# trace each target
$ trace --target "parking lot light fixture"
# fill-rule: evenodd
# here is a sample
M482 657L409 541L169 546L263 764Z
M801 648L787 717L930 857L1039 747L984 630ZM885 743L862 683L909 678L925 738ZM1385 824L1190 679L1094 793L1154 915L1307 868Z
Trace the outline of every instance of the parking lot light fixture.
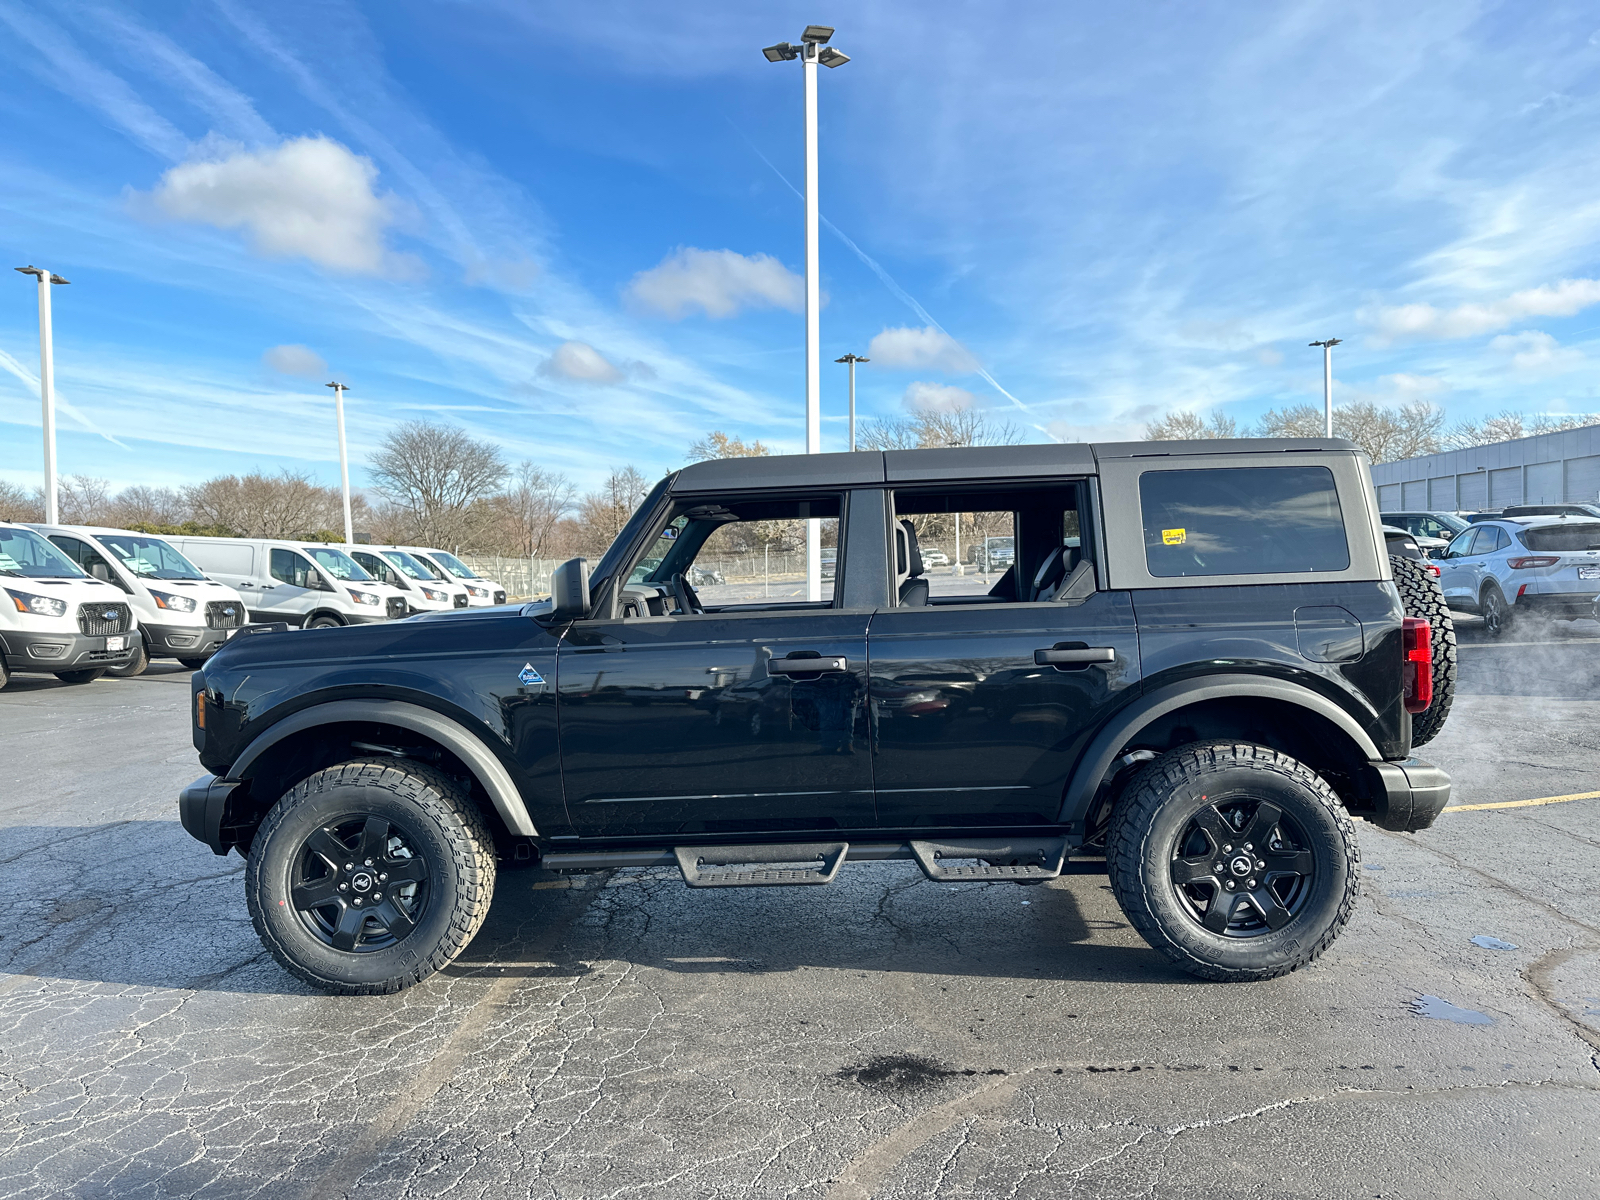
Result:
M1342 343L1341 339L1332 338L1324 340L1310 342L1308 346L1324 348L1324 388L1325 410L1325 436L1331 438L1333 434L1333 424L1331 394L1331 348Z
M851 353L835 360L835 362L848 364L849 372L849 450L853 453L856 449L856 402L855 369L857 362L869 362L868 358Z
M354 544L351 507L351 501L343 405L342 398L348 386L336 381L324 385L335 390L336 404L336 418L342 489L344 539L346 546Z
M823 49L835 33L834 27L807 25L798 46L785 42L762 50L765 57L772 62L798 60L802 62L805 185L804 189L806 357L806 453L820 453L820 279L818 249L818 226L816 69ZM820 519L807 520L806 547L806 595L809 602L821 599ZM848 57L830 47L828 65L836 67L847 61Z
M55 412L51 291L52 285L67 285L69 281L53 273L31 265L15 268L17 272L36 277L38 288L38 312L40 347L40 383L44 452L45 521L53 526L59 520L59 501L57 487L57 457L54 416Z

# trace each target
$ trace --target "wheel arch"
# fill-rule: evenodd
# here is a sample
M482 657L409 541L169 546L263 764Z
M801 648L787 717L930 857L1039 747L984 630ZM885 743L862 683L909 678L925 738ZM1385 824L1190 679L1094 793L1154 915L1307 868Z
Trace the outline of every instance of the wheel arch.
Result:
M495 824L514 837L537 837L537 832L522 795L510 773L485 742L453 718L416 704L390 699L351 699L322 702L300 710L271 725L245 747L227 772L232 779L248 780L306 774L332 763L319 761L314 747L337 729L394 730L409 736L408 741L420 740L453 759L471 776L481 807L485 801Z
M1383 758L1373 740L1350 713L1317 692L1290 681L1255 675L1228 675L1175 683L1154 690L1117 714L1088 744L1065 790L1060 821L1082 828L1103 788L1118 775L1118 759L1125 751L1146 750L1161 753L1192 741L1227 738L1256 741L1293 755L1327 778L1349 808L1362 808L1366 799L1360 792L1365 764Z
M320 607L308 613L304 620L303 627L309 627L311 622L322 617L332 618L340 627L346 626L350 623L340 611L333 609Z

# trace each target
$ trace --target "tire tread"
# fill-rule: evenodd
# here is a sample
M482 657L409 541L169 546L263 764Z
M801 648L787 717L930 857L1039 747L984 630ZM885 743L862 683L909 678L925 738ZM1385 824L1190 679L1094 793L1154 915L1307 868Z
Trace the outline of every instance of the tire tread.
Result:
M1458 667L1457 641L1452 619L1439 582L1428 571L1413 560L1397 555L1390 555L1392 574L1407 616L1423 618L1430 622L1433 657L1433 700L1428 709L1412 716L1412 747L1421 746L1431 741L1442 731L1453 703Z

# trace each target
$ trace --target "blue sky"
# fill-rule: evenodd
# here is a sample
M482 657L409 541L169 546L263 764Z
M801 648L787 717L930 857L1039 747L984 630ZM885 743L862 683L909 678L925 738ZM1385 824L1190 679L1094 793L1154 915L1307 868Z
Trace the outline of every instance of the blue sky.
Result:
M11 68L0 79L0 242L16 264L40 263L73 280L54 294L61 472L163 486L281 465L338 480L328 378L344 380L354 469L396 420L448 420L592 487L612 465L666 472L711 428L802 449L801 208L800 66L765 62L759 48L831 20L852 63L820 74L822 166L823 259L824 449L844 448L845 351L873 354L858 376L863 415L895 415L912 405L973 404L1014 422L1033 440L1127 438L1168 408L1223 411L1245 422L1267 407L1321 398L1319 337L1338 336L1336 396L1394 402L1425 397L1459 420L1508 408L1557 413L1600 409L1593 363L1600 354L1600 12L1586 4L858 3L853 5L457 2L0 3ZM0 476L30 486L41 480L33 281L14 275L0 310Z

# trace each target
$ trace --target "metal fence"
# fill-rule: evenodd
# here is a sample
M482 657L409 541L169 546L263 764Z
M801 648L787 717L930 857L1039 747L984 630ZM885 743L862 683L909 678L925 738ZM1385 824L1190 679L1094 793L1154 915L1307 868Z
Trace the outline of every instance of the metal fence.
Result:
M457 557L478 575L497 581L506 589L508 601L539 598L550 594L550 575L562 560L462 554Z
M523 558L489 555L460 554L459 558L477 574L496 581L506 588L508 601L549 596L551 572L564 560ZM805 556L803 551L699 558L693 564L702 571L713 572L725 582L778 584L804 578ZM823 550L825 578L833 576L834 550L830 547Z

